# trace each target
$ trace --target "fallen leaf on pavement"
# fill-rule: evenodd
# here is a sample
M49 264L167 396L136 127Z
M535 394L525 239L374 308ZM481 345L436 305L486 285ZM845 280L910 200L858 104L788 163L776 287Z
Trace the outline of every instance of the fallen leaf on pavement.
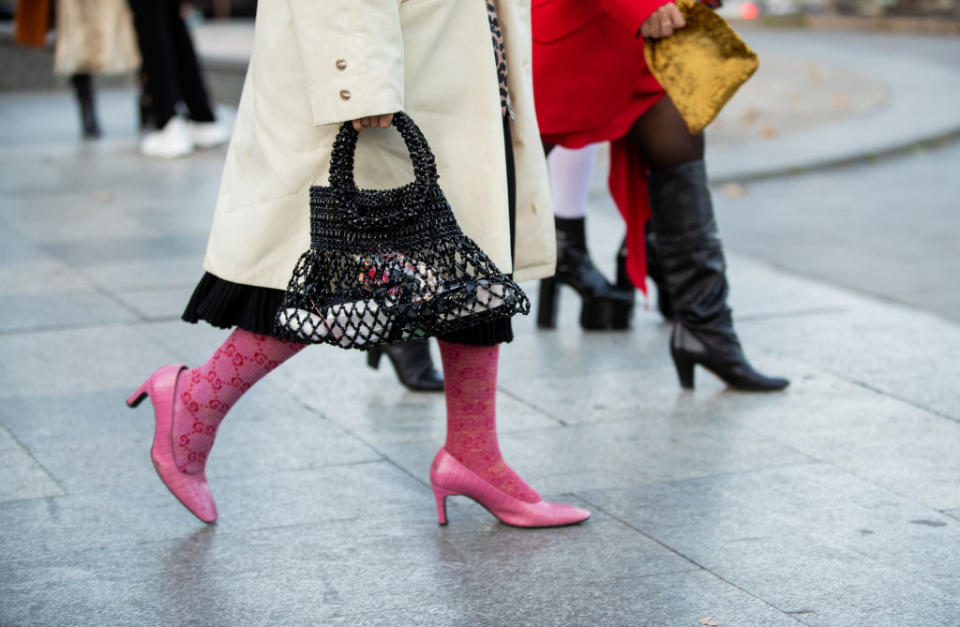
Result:
M766 139L771 139L777 136L778 133L776 128L770 125L768 125L763 127L761 131L761 135Z
M738 183L728 183L723 186L722 191L725 197L732 199L740 199L744 194L744 186Z
M700 625L702 625L711 627L715 627L721 624L710 616L702 618L698 621Z

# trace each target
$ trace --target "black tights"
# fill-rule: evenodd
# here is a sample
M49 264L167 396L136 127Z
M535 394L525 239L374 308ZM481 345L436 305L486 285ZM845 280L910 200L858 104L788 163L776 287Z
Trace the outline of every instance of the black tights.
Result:
M702 159L704 154L704 140L702 134L693 135L689 131L684 120L668 96L666 95L633 124L627 136L640 152L652 171L662 170ZM553 149L554 145L544 144L546 155Z
M675 167L693 161L702 160L704 153L704 140L702 134L694 135L690 133L684 120L668 96L664 97L634 123L627 136L639 150L652 171L656 171Z

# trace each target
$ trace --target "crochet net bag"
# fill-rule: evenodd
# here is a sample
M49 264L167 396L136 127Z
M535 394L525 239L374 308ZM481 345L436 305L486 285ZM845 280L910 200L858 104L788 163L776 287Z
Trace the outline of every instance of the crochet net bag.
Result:
M358 134L348 122L341 126L333 148L328 186L312 186L310 194L311 248L299 258L275 319L277 337L303 343L326 343L348 349L366 349L388 343L411 341L447 333L496 319L529 312L529 301L518 285L501 272L481 249L461 231L439 185L435 159L421 131L405 113L397 113L392 121L408 147L416 180L404 186L388 190L367 190L356 187L353 169Z

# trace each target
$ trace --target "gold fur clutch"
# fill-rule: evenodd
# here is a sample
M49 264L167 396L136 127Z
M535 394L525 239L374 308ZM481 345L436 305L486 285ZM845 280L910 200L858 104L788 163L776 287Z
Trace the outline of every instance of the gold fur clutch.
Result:
M700 133L714 118L742 84L754 73L759 64L757 56L723 19L697 0L676 0L676 5L684 16L687 25L669 37L654 41L646 40L644 48L646 61L652 73L663 87L685 120L691 133Z

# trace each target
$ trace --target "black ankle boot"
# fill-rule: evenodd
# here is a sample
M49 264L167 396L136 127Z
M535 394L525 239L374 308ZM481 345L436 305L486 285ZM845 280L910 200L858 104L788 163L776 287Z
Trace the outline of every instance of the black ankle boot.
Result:
M664 281L663 270L660 262L659 249L651 219L645 226L646 260L647 274L654 283L657 290L657 306L663 318L669 321L673 320L674 314L672 301Z
M444 381L433 365L427 340L391 345L369 349L367 353L368 365L374 369L378 369L380 361L384 353L388 356L395 369L399 381L410 390L419 391L442 391L444 387Z
M633 289L624 290L610 284L593 264L586 246L585 218L574 219L555 218L557 234L557 270L555 276L541 281L537 323L539 328L555 328L560 285L565 284L575 289L582 299L580 322L583 329L594 330L622 329L628 326L633 304Z
M682 388L692 388L694 384L694 365L699 364L710 370L734 388L746 391L770 391L784 389L789 383L787 379L768 377L755 371L746 360L732 324L731 311L727 305L728 286L725 275L725 263L721 243L718 236L703 160L699 160L649 174L650 197L664 285L670 296L674 311L674 327L670 342L670 349Z
M100 127L97 119L95 107L93 83L91 75L87 74L73 74L71 79L79 105L83 137L90 139L100 137L101 133Z

